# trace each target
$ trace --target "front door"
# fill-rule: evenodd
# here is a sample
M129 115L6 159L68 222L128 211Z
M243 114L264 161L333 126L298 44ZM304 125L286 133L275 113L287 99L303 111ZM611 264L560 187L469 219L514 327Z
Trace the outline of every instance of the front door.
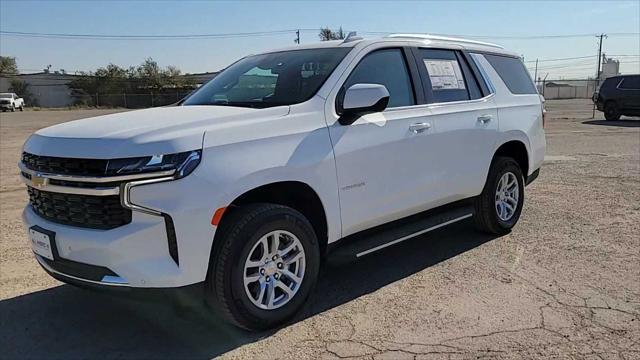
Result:
M417 103L411 74L408 67L408 60L402 48L386 48L370 52L362 58L353 70L342 87L344 89L358 83L382 84L386 87L390 95L388 107L384 112L363 115L351 125L342 125L328 115L329 130L335 154L343 231L343 236L403 217L424 209L434 196L435 186L442 175L438 169L431 166L440 154L431 141L437 130L436 124L432 122L427 105Z

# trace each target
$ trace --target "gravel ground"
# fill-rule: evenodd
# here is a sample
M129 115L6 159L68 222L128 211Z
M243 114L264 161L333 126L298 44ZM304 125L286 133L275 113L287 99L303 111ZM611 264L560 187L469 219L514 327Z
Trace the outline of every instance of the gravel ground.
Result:
M220 356L231 358L344 358L405 359L529 358L640 359L640 121L628 118L617 122L590 119L591 109L587 100L548 101L549 119L547 123L548 155L538 180L528 187L523 215L511 234L495 238L476 233L469 222L451 226L345 265L326 267L305 311L294 323L273 332L250 334L228 326L199 306L177 312L170 306L128 300L87 292L59 283L44 273L33 258L19 217L27 195L16 174L21 145L32 131L52 124L108 112L95 110L7 113L0 116L0 232L0 358L209 358Z

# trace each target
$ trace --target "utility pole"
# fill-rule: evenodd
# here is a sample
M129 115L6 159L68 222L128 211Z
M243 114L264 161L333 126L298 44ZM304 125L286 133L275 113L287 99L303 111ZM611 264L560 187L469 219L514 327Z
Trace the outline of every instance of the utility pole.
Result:
M293 41L297 44L300 44L300 31L299 28L296 32L296 39Z
M601 67L602 59L601 61L602 52L602 48L603 38L607 38L607 34L602 33L596 37L600 38L599 39L599 46L597 59L597 63L596 78L594 84L594 91L596 90L599 84L600 77L601 73ZM592 118L595 118L595 112L596 106L594 102L592 113Z
M534 82L536 85L536 89L537 87L538 81L537 74L538 62L538 58L536 58L535 68L534 75Z

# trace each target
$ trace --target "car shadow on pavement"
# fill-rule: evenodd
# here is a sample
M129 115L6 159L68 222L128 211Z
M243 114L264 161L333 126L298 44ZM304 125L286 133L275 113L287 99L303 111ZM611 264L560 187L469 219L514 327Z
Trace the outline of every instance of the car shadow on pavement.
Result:
M0 301L0 358L133 358L181 358L210 359L248 343L270 336L279 330L257 333L251 333L237 329L209 312L205 306L196 306L177 312L174 307L164 304L130 300L83 290L67 285L57 287ZM316 290L303 310L291 323L295 323L327 310L333 308L479 246L495 238L475 232L470 221L441 229L369 255L356 261L340 265L327 264L322 270Z
M624 119L612 121L604 120L595 120L583 121L582 124L589 125L601 125L605 126L624 127L640 127L640 122L638 118L628 118Z

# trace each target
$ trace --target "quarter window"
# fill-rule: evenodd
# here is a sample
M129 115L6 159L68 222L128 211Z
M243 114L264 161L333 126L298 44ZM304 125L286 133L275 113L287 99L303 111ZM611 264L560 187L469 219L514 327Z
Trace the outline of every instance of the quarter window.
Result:
M511 57L485 54L484 56L496 71L511 93L516 94L537 94L537 91L524 65L520 59Z
M431 98L428 102L435 103L470 100L482 97L481 92L474 76L466 62L461 56L454 51L450 50L430 49L420 49L423 65L426 70L426 75L431 91Z
M385 49L375 51L365 56L356 67L350 75L345 84L343 89L347 89L354 84L362 83L377 84L384 85L387 89L390 96L387 108L415 105L415 98L411 81L403 53L400 49Z

